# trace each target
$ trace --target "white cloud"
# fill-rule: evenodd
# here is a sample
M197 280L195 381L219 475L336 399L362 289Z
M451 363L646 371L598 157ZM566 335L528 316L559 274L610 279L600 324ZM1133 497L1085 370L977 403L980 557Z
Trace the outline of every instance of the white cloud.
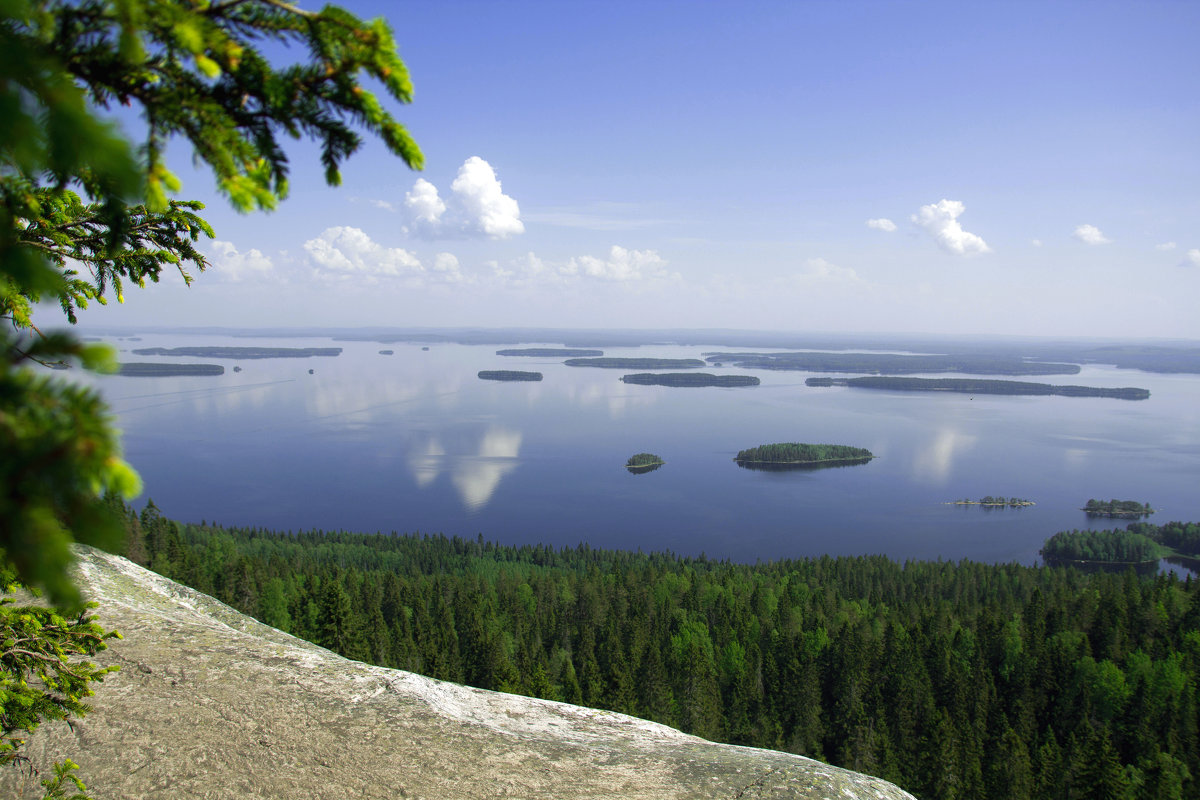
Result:
M455 238L479 236L495 239L504 239L524 232L524 224L521 220L519 205L515 199L503 193L501 184L490 164L478 156L472 156L463 163L451 185L449 197L444 201L435 185L424 179L418 179L405 197L404 204L411 232L427 238Z
M461 270L458 258L452 254L447 252L444 252L436 254L432 270L442 281L450 283L464 283L465 277Z
M654 250L631 250L615 245L611 247L607 258L602 259L591 256L583 256L571 259L562 271L566 275L579 275L605 281L626 282L669 277L665 266L667 262Z
M438 223L446 208L445 203L441 200L437 188L431 183L423 179L418 179L411 190L406 194L404 204L414 220L419 223L432 224Z
M864 283L854 269L839 266L832 263L823 258L811 258L806 260L797 273L799 277L809 280L820 280L830 282L839 282L859 284Z
M257 249L251 249L245 253L240 253L233 243L214 239L208 247L213 251L210 259L218 276L222 279L234 282L259 279L268 276L273 270L273 264L270 258Z
M1034 238L1036 239L1031 240L1031 244L1035 247L1040 247L1044 246L1042 240Z
M966 209L962 202L943 199L938 203L924 206L910 218L914 223L928 232L942 248L956 255L971 256L993 252L980 236L964 231L957 219Z
M1189 267L1195 267L1200 268L1200 249L1194 248L1188 250L1183 261L1181 262L1180 266Z
M1177 248L1177 243L1173 241L1157 244L1154 249L1161 251L1171 251Z
M387 248L375 242L361 229L345 226L327 228L319 237L305 241L304 247L312 264L322 273L345 277L390 278L419 276L424 270L418 258L413 254L401 248Z
M1098 245L1110 243L1110 241L1096 226L1089 224L1081 224L1074 229L1073 236L1078 240L1089 245Z
M866 225L870 228L887 232L893 232L897 230L897 226L892 220L885 218L874 218L866 220Z

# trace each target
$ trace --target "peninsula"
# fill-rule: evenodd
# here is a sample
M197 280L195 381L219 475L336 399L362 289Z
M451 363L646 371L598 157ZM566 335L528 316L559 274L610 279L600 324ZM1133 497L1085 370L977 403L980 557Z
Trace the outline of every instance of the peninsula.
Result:
M636 373L625 375L621 378L622 382L629 384L670 386L677 387L736 387L755 386L760 384L760 379L754 376L742 375L716 375L709 373Z
M806 379L806 385L812 387L847 386L851 387L900 391L951 392L958 393L979 394L1086 397L1111 398L1131 400L1149 399L1150 391L1134 387L1111 388L1070 385L1055 385L1031 382L981 379L935 379L899 377L866 376L846 379L823 377Z
M477 372L477 377L484 380L503 381L539 381L543 380L543 375L539 372L520 371L508 370L485 370Z
M566 348L522 348L518 349L505 349L496 351L497 356L548 357L599 357L604 355L604 350Z
M1080 365L1074 364L1033 361L1022 358L980 354L957 354L953 355L833 352L805 352L753 353L722 352L705 354L709 362L727 362L742 368L823 372L889 374L940 373L1026 375L1076 374L1080 372Z
M565 365L575 367L586 367L632 369L665 369L696 368L705 366L705 362L699 359L634 358L609 357L607 358L574 358L564 361Z
M240 347L212 346L194 346L167 348L159 347L135 349L131 352L137 355L174 356L238 359L297 358L320 357L336 357L343 351L341 347L315 348Z
M778 467L793 467L840 466L866 463L875 457L868 449L843 445L798 443L773 443L742 450L733 458L740 466L769 468Z
M223 366L215 364L192 364L143 362L120 363L117 374L128 377L171 377L194 376L212 376L223 375L225 370Z

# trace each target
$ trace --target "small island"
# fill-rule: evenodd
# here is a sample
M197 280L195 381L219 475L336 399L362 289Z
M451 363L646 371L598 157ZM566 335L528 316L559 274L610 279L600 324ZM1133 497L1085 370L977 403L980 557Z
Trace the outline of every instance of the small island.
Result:
M797 443L773 443L742 450L733 459L740 466L752 469L776 470L781 469L800 469L822 467L847 466L867 463L875 457L868 449L844 445Z
M173 377L196 376L214 376L223 375L225 370L223 366L215 364L178 364L147 362L120 363L117 374L126 377Z
M505 349L496 351L496 355L503 356L542 357L559 357L563 358L576 357L599 357L604 355L604 350L565 348L522 348L520 349Z
M394 354L394 350L388 349L378 350L378 354L383 355L389 355L389 356Z
M643 452L631 456L627 461L625 466L628 471L634 474L644 474L658 469L666 463L659 455Z
M636 373L625 375L621 378L622 382L629 384L681 387L735 387L756 386L760 384L759 377L744 375L716 375L709 373Z
M976 505L986 507L1029 507L1035 505L1034 501L1016 497L993 496L989 495L977 500L963 499L950 502L946 504L959 505Z
M213 358L240 359L331 357L339 356L342 351L341 347L319 348L236 347L214 346L199 346L197 347L181 347L167 348L159 347L136 349L131 352L137 355L174 356Z
M1082 509L1089 517L1124 518L1131 519L1139 519L1156 512L1148 503L1140 503L1136 501L1114 499L1106 501L1094 499L1089 499Z
M697 368L705 366L705 362L698 359L633 358L608 357L610 358L574 358L564 361L565 365L575 367L583 367L633 369L647 370L652 369L668 369Z
M846 379L823 377L807 378L805 384L812 387L849 386L849 387L903 391L947 392L977 394L1089 397L1140 400L1148 399L1151 393L1144 388L1128 387L1114 388L1071 385L1057 385L1020 381L977 379L930 379L922 378L866 376Z
M539 372L518 371L510 370L484 370L477 373L478 379L497 381L539 381L543 380L543 375Z

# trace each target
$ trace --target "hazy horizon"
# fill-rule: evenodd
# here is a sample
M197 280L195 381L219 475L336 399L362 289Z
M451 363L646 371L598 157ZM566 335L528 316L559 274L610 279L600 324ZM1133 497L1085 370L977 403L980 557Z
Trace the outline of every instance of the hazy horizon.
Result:
M1200 287L1200 165L1195 140L1200 107L1194 89L1193 31L1200 29L1200 5L1183 3L760 3L441 3L397 7L374 0L344 4L362 17L388 16L415 84L415 103L394 110L426 152L426 170L412 173L373 142L347 163L341 188L324 187L315 148L301 142L292 147L291 197L273 214L238 215L214 192L212 177L190 165L188 149L175 142L169 156L185 184L179 197L204 201L217 238L201 245L214 266L187 290L177 276L80 315L88 326L511 327L696 329L801 330L829 333L1200 339L1194 300ZM59 311L47 307L37 321L45 327Z

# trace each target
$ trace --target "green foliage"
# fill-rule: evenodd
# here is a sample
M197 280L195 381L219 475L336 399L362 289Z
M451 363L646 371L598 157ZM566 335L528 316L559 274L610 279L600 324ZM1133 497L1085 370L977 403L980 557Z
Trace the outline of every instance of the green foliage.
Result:
M167 200L180 186L165 164L166 142L187 141L197 161L209 165L221 190L237 209L271 208L286 194L289 165L282 138L310 138L319 144L327 182L338 184L340 164L362 146L361 130L379 139L409 166L419 167L423 158L414 141L362 81L378 86L392 101L410 102L413 90L387 24L382 19L366 22L333 5L314 13L276 0L228 0L214 3L189 0L0 0L0 223L0 317L19 332L0 333L0 537L0 550L16 564L21 581L46 587L56 602L71 603L78 599L64 573L71 538L102 541L105 524L101 492L135 493L137 478L119 456L116 438L98 395L29 374L29 363L95 367L114 358L62 334L27 338L19 331L33 329L32 308L39 301L56 300L71 323L90 302L105 303L111 293L121 302L126 286L158 281L164 269L177 269L186 280L208 266L196 243L214 235L197 202ZM103 115L116 104L140 111L137 148ZM294 63L279 63L259 51L260 44L306 54Z
M660 465L665 463L661 457L657 455L643 452L634 455L629 458L624 466L629 467L642 467L654 465Z
M1130 517L1135 518L1145 516L1155 512L1148 503L1144 504L1136 501L1126 500L1122 501L1114 499L1107 501L1093 499L1088 500L1083 510L1090 516L1119 517Z
M1162 551L1153 540L1144 535L1128 531L1112 530L1103 531L1081 530L1058 532L1045 542L1041 551L1044 559L1067 562L1079 561L1116 563L1139 563L1156 560L1161 557Z
M735 457L736 461L775 463L809 463L839 461L854 461L872 459L873 455L869 450L844 445L793 443L775 443L742 450Z
M83 700L92 694L91 684L103 680L105 675L119 668L115 666L100 667L87 659L106 648L108 639L120 636L115 632L106 632L86 610L96 606L92 603L70 618L54 608L15 605L14 597L0 597L0 765L19 765L28 760L21 752L22 734L32 732L44 720L64 720L84 714L90 709ZM72 772L78 767L69 761L54 765L54 776L42 781L48 797L83 798L84 785Z
M125 518L139 523L145 559L199 589L299 635L343 650L343 654L471 685L581 703L633 714L731 743L783 749L881 775L923 798L1083 797L1125 790L1128 797L1192 797L1200 764L1200 581L1005 565L895 562L879 557L788 560L756 565L579 547L509 546L459 538L312 532L296 534L171 523L155 511Z

